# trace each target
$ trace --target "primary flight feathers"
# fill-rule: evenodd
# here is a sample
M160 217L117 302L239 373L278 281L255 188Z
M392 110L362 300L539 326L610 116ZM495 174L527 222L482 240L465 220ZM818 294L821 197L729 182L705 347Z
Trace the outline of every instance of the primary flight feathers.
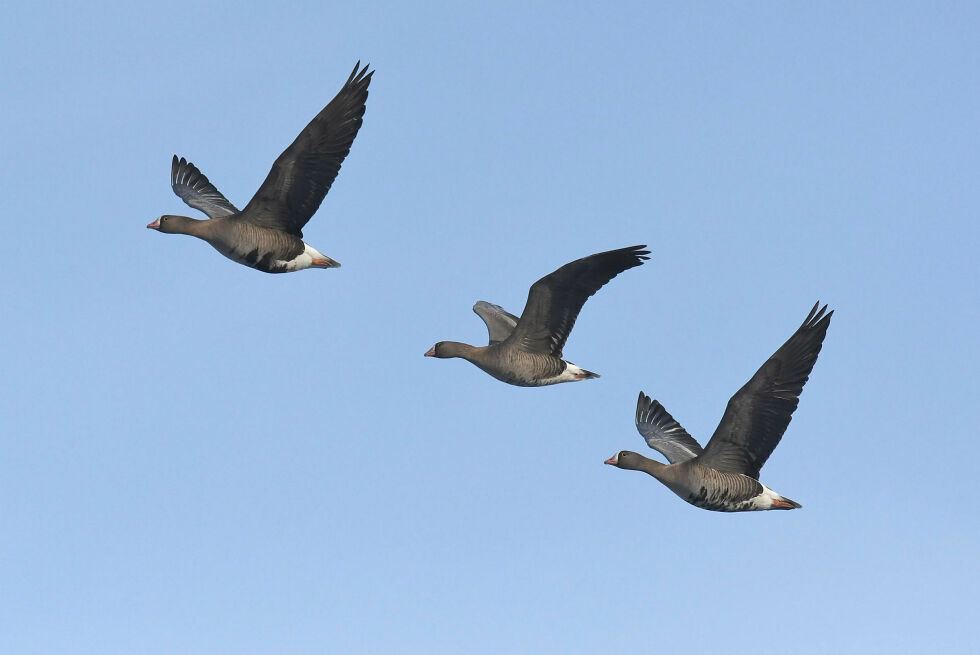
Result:
M218 218L238 213L238 209L219 192L206 176L202 173L191 163L174 155L172 160L171 181L172 188L176 195L188 205L204 213L210 218Z
M666 410L659 402L648 397L641 391L638 398L635 421L638 431L644 438L649 446L664 455L671 464L694 458L702 453L702 449L700 445Z

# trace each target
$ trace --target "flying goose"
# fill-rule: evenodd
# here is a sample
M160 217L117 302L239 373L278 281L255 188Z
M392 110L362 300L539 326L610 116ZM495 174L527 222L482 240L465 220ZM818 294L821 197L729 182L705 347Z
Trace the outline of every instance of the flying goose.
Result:
M277 158L265 180L242 212L229 202L193 164L174 155L172 162L171 182L174 192L187 204L205 213L210 220L199 220L179 215L164 215L146 226L161 232L188 234L206 241L222 254L237 262L267 273L282 273L311 268L333 268L341 265L302 240L302 229L317 210L332 184L361 126L370 82L374 71L369 72L358 63L342 89L299 134L291 145Z
M619 273L640 265L649 258L645 244L596 254L573 261L537 281L531 286L525 308L520 318L508 313L500 307L484 301L477 302L472 309L486 322L489 335L489 345L481 347L450 341L437 342L424 356L442 358L460 357L469 361L499 380L518 386L541 386L600 377L561 358L563 346L585 301Z
M704 449L673 418L660 403L640 392L635 417L637 428L649 446L667 457L668 465L630 451L621 451L604 462L619 468L643 471L654 477L687 502L704 509L727 512L801 508L800 504L771 490L758 480L761 468L782 437L799 402L799 397L820 352L833 311L826 313L826 305L818 311L818 301L801 326L730 400L722 420Z

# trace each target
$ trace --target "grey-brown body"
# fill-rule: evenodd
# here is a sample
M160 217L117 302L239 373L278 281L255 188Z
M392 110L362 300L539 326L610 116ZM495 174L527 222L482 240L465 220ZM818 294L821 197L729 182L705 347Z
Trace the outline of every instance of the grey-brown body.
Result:
M563 346L585 301L610 280L621 272L642 264L650 255L643 244L588 256L569 263L537 281L530 289L524 311L519 318L492 304L483 301L477 302L473 309L486 323L489 335L489 345L480 347L453 341L438 342L424 355L440 358L463 358L499 380L517 386L535 387L595 378L599 375L581 368L562 358Z
M802 505L771 490L758 480L761 468L781 439L799 402L799 397L820 352L833 311L828 312L817 303L797 331L772 355L746 384L730 399L724 415L714 434L703 449L666 410L661 404L640 392L635 415L637 429L651 447L668 458L668 465L631 451L621 451L605 462L619 468L642 471L656 478L687 502L708 510L728 512L798 508Z
M216 219L216 221L228 221L230 230L214 229L214 238L208 239L209 243L223 255L240 263L265 272L274 273L287 272L296 268L289 268L289 263L300 257L306 251L306 244L302 239L281 231L260 227L246 222L227 219ZM205 221L210 224L215 221Z
M281 273L298 270L308 246L302 239L282 231L265 228L230 217L220 217L208 220L198 220L187 217L166 215L160 219L160 231L168 231L173 227L178 227L180 233L197 237L205 241L226 257L241 264L269 273Z
M774 509L771 500L778 499L799 507L796 503L777 494L755 479L740 473L723 473L692 460L666 465L638 454L625 451L618 454L618 461L612 463L622 468L643 471L661 482L686 502L701 508L714 511L731 512Z
M432 356L441 357L458 357L470 362L495 378L509 384L527 387L544 386L557 383L600 376L571 365L575 370L569 371L570 363L554 356L511 348L498 344L479 347L457 342L441 342ZM576 375L583 376L576 379Z
M240 211L191 163L175 155L172 161L171 182L174 192L189 205L204 212L210 220L200 220L178 215L164 215L146 227L165 233L187 234L204 240L229 259L267 273L281 273L310 268L333 268L341 265L303 241L302 229L317 210L332 184L361 126L372 73L358 63L343 88L300 133L289 147L277 158L265 180L248 204Z

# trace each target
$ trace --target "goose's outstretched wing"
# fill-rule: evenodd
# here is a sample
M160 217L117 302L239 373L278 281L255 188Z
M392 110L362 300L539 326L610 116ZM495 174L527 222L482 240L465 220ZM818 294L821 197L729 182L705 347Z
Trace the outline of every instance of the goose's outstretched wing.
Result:
M640 265L650 257L645 245L638 245L588 256L569 263L537 281L531 286L524 310L508 342L524 350L561 357L564 344L584 303L604 285L621 272Z
M723 472L741 473L757 479L761 468L781 439L799 402L799 397L820 352L833 311L827 312L826 305L818 311L819 301L797 331L769 358L748 382L730 399L721 422L706 446L699 460L704 465Z
M302 229L319 207L337 175L361 126L370 82L373 72L367 72L368 66L361 68L359 61L342 89L299 134L294 141L275 161L268 175L240 216L241 220L263 227L282 231L302 238Z

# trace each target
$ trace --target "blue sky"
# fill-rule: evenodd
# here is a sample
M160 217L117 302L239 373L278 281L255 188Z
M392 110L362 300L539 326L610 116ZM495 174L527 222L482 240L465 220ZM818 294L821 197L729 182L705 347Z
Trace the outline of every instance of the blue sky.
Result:
M976 517L978 301L978 9L970 3L729 3L462 3L133 4L37 2L12 5L0 25L1 169L5 181L0 488L0 651L13 653L184 654L340 653L978 652L978 523ZM646 450L632 423L639 389L658 399L702 443L713 432L728 399L793 331L818 298L836 310L823 350L786 435L761 473L765 484L804 504L800 511L723 515L689 507L652 478L601 464L618 449ZM235 264L195 239L152 233L143 227L162 213L192 213L168 188L171 155L187 156L239 207L248 201L277 155L339 88L358 59L376 67L363 127L327 199L304 231L308 241L344 266L271 277ZM602 379L541 389L510 388L460 361L421 356L436 340L485 341L485 328L469 307L482 298L519 313L531 282L575 257L636 243L650 244L651 261L616 278L585 305L564 354Z

